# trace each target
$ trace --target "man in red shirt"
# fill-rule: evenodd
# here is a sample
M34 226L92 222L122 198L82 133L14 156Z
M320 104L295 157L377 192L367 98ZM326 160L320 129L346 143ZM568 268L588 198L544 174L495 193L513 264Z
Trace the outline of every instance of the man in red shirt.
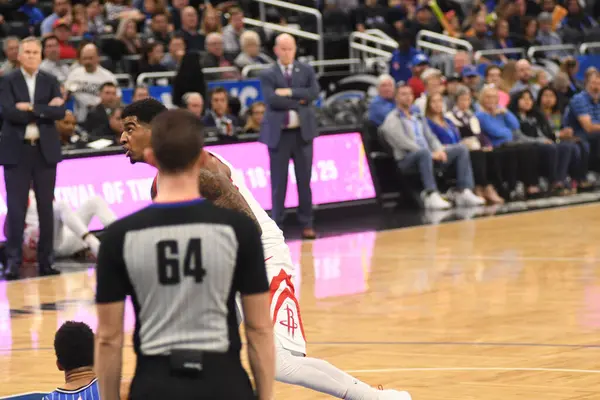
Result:
M429 67L429 61L428 57L424 54L421 53L414 56L411 62L412 76L408 81L407 84L412 88L415 98L417 98L425 91L425 87L423 82L420 77L423 72Z
M60 59L77 59L77 54L76 49L68 43L71 33L70 25L66 19L60 18L53 23L53 31L59 42L60 52Z

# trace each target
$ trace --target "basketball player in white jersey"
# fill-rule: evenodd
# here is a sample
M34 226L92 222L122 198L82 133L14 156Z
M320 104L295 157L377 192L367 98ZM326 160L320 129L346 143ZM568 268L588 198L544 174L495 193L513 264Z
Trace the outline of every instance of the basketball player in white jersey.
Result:
M204 150L201 159L204 168L199 177L202 195L218 206L239 210L252 218L260 229L271 293L271 312L274 324L276 352L276 381L302 386L342 399L351 400L410 400L411 396L406 392L391 390L378 390L362 382L323 360L306 357L306 341L299 306L292 281L294 269L288 247L285 243L283 233L255 199L244 183L244 177L219 155ZM146 162L143 157L144 149L150 146L151 133L150 124L153 118L166 109L161 103L153 99L146 99L131 104L124 109L123 114L124 131L121 137L121 142L131 162ZM153 196L160 190L157 186L155 178L152 188Z
M100 241L87 229L92 217L98 217L103 225L107 226L116 220L116 216L101 197L96 196L87 200L74 212L66 202L58 201L53 203L54 215L54 252L57 257L71 257L80 252L89 250L93 257L97 257ZM25 220L23 255L25 260L30 262L35 261L37 245L39 237L39 224L36 199L33 192L30 192L28 207Z

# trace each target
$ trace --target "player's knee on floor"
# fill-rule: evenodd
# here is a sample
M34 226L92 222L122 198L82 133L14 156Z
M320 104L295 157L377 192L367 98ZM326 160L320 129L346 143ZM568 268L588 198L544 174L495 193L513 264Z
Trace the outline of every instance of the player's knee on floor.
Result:
M276 380L281 382L293 384L301 384L300 376L298 376L298 372L302 369L302 356L295 355L290 351L282 347L276 346Z

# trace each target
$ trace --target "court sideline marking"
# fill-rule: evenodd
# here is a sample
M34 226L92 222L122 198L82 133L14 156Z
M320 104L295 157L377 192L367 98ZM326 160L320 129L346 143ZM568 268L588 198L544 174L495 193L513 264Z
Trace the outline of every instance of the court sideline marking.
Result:
M500 371L549 372L572 373L581 373L600 374L600 370L578 369L554 368L538 368L530 367L532 368L520 367L442 367L420 368L410 368L396 368L374 369L350 370L345 371L348 373L384 373L420 371L420 372L431 371Z

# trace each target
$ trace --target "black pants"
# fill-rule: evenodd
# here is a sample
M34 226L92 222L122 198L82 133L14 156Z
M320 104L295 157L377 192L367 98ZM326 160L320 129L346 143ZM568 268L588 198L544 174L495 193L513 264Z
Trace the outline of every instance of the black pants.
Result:
M47 164L38 143L35 147L24 143L22 150L21 159L17 165L4 165L4 174L7 196L7 241L6 246L8 269L16 272L22 261L22 255L23 235L30 187L32 183L36 198L39 220L39 228L40 232L37 253L38 261L41 268L51 267L53 260L53 226L54 222L53 211L53 204L56 174L56 164Z
M538 151L535 144L516 143L512 142L500 146L494 149L493 153L496 153L500 160L502 168L502 175L504 180L507 184L509 190L514 190L516 186L517 181L523 182L526 187L538 185L539 175L539 162Z
M169 357L154 357L138 356L137 364L129 395L129 400L226 400L256 400L248 375L241 365L239 354L226 354L204 353L203 363L203 371L198 375L177 373L172 370Z
M492 151L486 152L479 150L477 151L471 151L470 154L474 179L475 185L484 187L490 184L499 187L503 184L501 158L496 151Z

